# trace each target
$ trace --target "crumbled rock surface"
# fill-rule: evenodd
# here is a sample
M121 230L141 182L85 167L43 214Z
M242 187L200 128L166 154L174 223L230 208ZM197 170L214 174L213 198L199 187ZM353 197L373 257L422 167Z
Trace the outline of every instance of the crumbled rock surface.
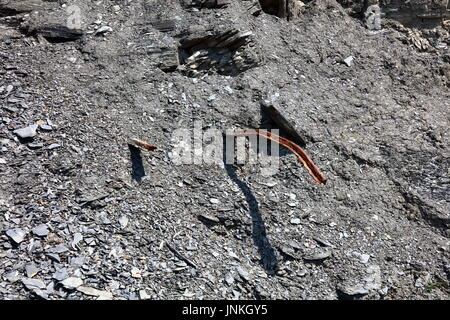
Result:
M375 1L382 13L380 26L369 23L377 10L364 1L283 1L289 7L279 7L282 1L162 0L90 1L0 0L0 299L449 299L450 215L450 68L448 8L419 6L394 11L397 1ZM278 128L263 111L268 101L295 128L302 145L328 179L327 185L317 185L294 155L284 148L280 149L279 170L270 177L262 176L258 164L177 164L172 161L173 133L180 128L191 128L200 120L202 129ZM139 138L158 147L149 153L127 146L128 138ZM420 10L421 20L411 19L411 11Z

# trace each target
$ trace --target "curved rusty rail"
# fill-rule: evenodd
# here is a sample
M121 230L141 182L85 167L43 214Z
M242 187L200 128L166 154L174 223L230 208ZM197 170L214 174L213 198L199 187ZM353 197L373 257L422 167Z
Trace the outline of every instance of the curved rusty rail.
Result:
M304 166L308 171L312 178L319 184L326 183L327 179L320 171L317 167L312 160L302 148L293 142L289 140L274 134L265 130L257 129L252 129L248 130L233 130L232 135L240 136L259 135L276 142L281 145L287 148L296 155L299 160Z

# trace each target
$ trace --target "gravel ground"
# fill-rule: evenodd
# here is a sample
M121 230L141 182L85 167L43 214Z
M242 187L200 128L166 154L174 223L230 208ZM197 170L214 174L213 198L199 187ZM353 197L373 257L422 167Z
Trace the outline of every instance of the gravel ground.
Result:
M424 31L389 22L378 31L368 30L360 19L334 0L306 1L295 19L284 19L259 9L255 1L167 1L0 1L0 299L445 299L450 299L450 145L449 141L450 111L448 32L444 27ZM278 128L262 109L267 102L279 110L305 141L301 144L328 179L327 185L316 184L292 152L281 148L278 172L270 177L262 176L259 164L177 164L173 162L174 131L200 123L201 129ZM126 144L131 136L158 146L156 151L140 151ZM74 29L66 28L71 6L79 9L83 24ZM417 39L426 40L430 47L417 47Z

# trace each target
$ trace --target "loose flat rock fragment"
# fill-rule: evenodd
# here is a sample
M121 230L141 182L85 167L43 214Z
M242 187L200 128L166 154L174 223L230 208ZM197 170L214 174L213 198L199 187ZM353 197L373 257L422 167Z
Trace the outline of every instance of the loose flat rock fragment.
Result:
M97 300L112 300L113 298L113 294L109 292L104 292L104 293L98 296Z
M62 268L62 269L57 270L53 275L52 277L58 281L62 281L63 279L67 279L68 277L68 273L66 268Z
M290 242L289 240L289 247L290 245L293 249L300 250L302 248L300 244L295 240L291 240Z
M43 147L44 146L43 143L29 143L28 146L30 149L38 149Z
M119 219L119 221L121 228L126 228L128 224L129 220L128 217L124 216L121 216Z
M40 128L45 131L52 131L53 129L53 127L49 125L45 124L41 124L43 125L40 125Z
M40 224L42 225L36 226L36 227L32 229L33 234L34 234L40 237L44 237L48 235L49 233L48 227L44 224Z
M333 245L328 241L322 238L316 237L312 238L320 245L324 247L333 247Z
M353 64L354 57L352 56L350 56L343 60L343 62L349 67L351 67Z
M340 297L344 299L354 299L368 294L369 290L365 289L363 285L346 285L342 284L337 288L337 292Z
M7 106L2 106L3 109L11 113L15 113L19 112L19 109L15 107Z
M19 280L20 279L19 274L19 273L17 270L13 270L13 271L5 273L2 276L3 279L10 282L15 282Z
M305 261L319 261L324 260L330 257L332 253L331 252L330 250L320 250L315 252L307 254L303 257Z
M73 29L71 29L65 26L57 25L45 25L47 26L43 26L36 30L36 32L37 32L45 37L49 38L62 39L76 39L80 38L83 34L83 32L79 30Z
M29 138L33 138L35 135L36 137L38 125L36 124L23 128L19 129L13 131L17 136L23 139Z
M366 254L361 254L360 257L360 261L365 264L366 263L369 261L370 257L370 255Z
M18 244L22 242L24 239L26 235L26 233L24 230L20 229L11 229L6 232L7 236L11 238L14 242Z
M366 281L365 287L366 289L371 290L377 290L381 289L382 283L382 276L380 267L377 265L371 265L366 269L367 277L364 278L365 283Z
M57 148L58 148L62 145L55 143L54 143L48 146L49 151L50 150Z
M69 250L64 244L60 244L50 249L49 252L54 253L63 253L68 251Z
M77 267L81 266L85 263L86 259L83 257L73 257L71 258L70 259L70 264L73 266Z
M158 66L162 71L168 72L175 71L179 65L179 59L178 52L177 48L173 47L161 47L159 48L152 48L148 49L147 54L153 59L158 62Z
M216 217L211 215L203 214L198 215L199 219L204 220L209 222L218 223L221 221Z
M72 290L76 289L83 284L83 280L80 278L74 277L70 277L60 282L64 287L65 288L69 290Z
M83 239L83 235L80 233L78 232L74 234L74 238L71 244L72 248L74 248L76 250L78 249L78 245Z
M239 265L236 269L236 270L242 279L246 281L250 281L251 280L251 276L250 275L245 269L240 266Z
M292 259L298 259L298 257L293 248L288 247L284 246L280 248L280 251L285 255L291 258Z
M34 276L38 273L40 272L40 270L34 263L30 263L25 266L26 273L28 278L32 278Z
M232 285L235 281L234 277L229 273L225 276L225 281L228 285Z
M113 297L112 293L107 291L103 291L90 287L83 286L79 286L76 290L86 295L98 297L98 300L111 300Z
M151 297L147 292L147 291L143 289L139 291L139 296L141 300L146 300L151 299Z
M61 259L59 255L54 253L48 253L45 255L51 259L51 260L56 262L59 263L61 262Z
M111 32L114 30L111 27L107 26L104 26L100 27L98 30L97 28L96 34L102 34L107 32Z
M22 279L22 282L25 287L30 290L42 290L46 288L46 287L45 283L41 280L37 279L30 279L24 278L26 279Z

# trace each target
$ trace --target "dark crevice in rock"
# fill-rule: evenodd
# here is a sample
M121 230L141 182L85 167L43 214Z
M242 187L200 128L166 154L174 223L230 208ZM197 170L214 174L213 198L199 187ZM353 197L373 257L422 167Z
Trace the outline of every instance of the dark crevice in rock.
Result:
M187 7L208 8L221 8L226 6L230 4L232 0L183 0L183 4Z
M259 0L260 5L263 11L267 14L274 15L284 19L289 20L295 19L298 15L300 10L306 3L311 1L289 0Z

